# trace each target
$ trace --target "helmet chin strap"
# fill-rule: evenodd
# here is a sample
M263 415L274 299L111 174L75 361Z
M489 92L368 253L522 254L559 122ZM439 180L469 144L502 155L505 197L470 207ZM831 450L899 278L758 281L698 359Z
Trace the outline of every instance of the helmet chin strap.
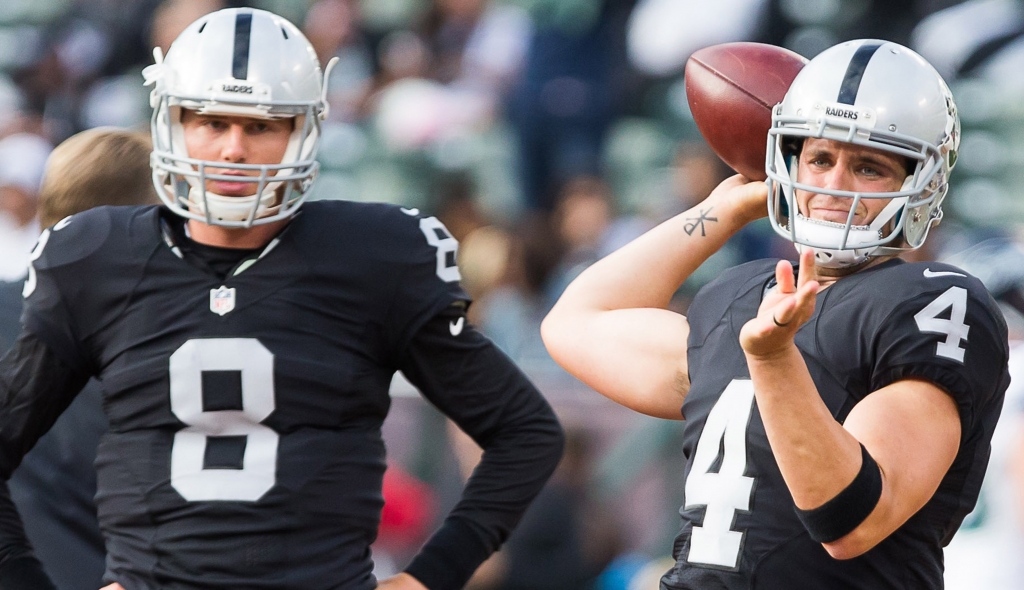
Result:
M215 220L234 221L245 221L249 219L254 206L258 207L254 219L258 219L272 212L276 201L276 189L280 182L274 182L267 185L259 199L257 206L257 195L245 196L225 196L203 190L195 186L189 186L189 209L201 215L206 215L206 208L209 207L210 217Z

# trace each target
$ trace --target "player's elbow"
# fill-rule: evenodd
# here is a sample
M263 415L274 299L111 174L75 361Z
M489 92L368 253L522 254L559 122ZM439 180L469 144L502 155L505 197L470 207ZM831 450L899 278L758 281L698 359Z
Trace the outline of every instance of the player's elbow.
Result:
M866 530L861 530L865 527L861 527L834 541L821 544L832 558L838 560L847 560L855 558L869 551L884 539L884 537L879 538Z
M571 353L574 341L573 334L573 325L568 313L557 304L543 320L540 327L540 332L542 340L549 353L555 361L564 366L566 359Z

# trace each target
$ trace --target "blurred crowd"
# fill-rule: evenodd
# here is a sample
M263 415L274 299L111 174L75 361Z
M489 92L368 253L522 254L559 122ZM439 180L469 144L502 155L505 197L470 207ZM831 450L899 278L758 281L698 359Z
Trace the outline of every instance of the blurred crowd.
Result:
M470 318L537 381L566 421L572 440L563 467L508 546L474 579L475 588L655 589L677 525L669 516L680 497L679 425L640 419L589 393L552 362L539 338L539 323L564 288L582 269L661 221L692 206L731 173L703 143L689 114L681 75L687 57L701 46L744 39L783 45L809 58L841 40L875 36L909 45L930 60L951 85L963 119L963 142L945 218L918 258L955 260L979 276L1004 300L1013 338L1024 338L1024 67L1024 1L1015 0L496 0L267 0L245 3L225 0L3 0L0 4L0 280L21 277L40 229L34 207L45 160L52 147L80 130L99 126L148 129L150 110L140 71L193 20L218 8L247 5L274 11L301 26L322 62L340 58L328 84L330 111L320 152L322 170L312 198L393 202L435 213L460 242L459 262L466 290L475 298ZM387 431L394 467L384 484L389 498L381 534L379 568L399 568L456 494L450 491L475 463L474 451L421 402L401 397ZM765 221L746 228L682 287L674 304L682 312L696 289L724 268L755 258L792 256L792 245L777 238ZM1018 418L1024 408L1020 395L1007 398L1006 447L996 451L991 469L1014 481L1005 462L1020 461ZM978 581L967 557L950 561L967 582L950 581L950 588L1020 588ZM450 440L447 462L416 450L424 440ZM1002 505L1024 506L1024 492L1006 494ZM1019 532L1024 515L1007 522Z

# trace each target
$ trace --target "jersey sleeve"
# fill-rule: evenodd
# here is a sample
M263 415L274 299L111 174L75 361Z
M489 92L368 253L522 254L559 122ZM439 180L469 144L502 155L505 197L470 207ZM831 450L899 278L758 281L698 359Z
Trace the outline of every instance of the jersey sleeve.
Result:
M563 437L560 425L548 403L520 370L492 343L468 324L462 307L450 306L421 326L398 366L427 399L449 417L484 450L483 458L466 485L461 499L406 570L432 590L454 590L462 587L481 563L504 542L528 506L553 472L561 456Z
M29 274L23 290L24 302L22 317L23 328L43 341L60 359L75 370L88 371L92 368L80 336L89 329L76 323L90 318L101 321L104 310L89 309L88 302L92 300L85 291L97 288L97 277L90 271L93 255L99 250L110 234L111 221L106 212L93 210L70 217L43 232L30 258Z
M456 261L458 242L437 218L399 212L393 213L390 222L395 230L387 247L393 252L395 289L388 316L389 338L397 351L402 351L407 347L412 338L426 322L454 303L461 302L465 308L471 300L460 286L460 276Z
M964 433L971 432L981 410L1001 395L1007 381L1008 343L1007 328L1000 311L983 287L971 280L962 280L930 289L902 302L892 310L879 327L874 339L870 381L872 392L904 378L923 378L936 384L948 392L957 402Z

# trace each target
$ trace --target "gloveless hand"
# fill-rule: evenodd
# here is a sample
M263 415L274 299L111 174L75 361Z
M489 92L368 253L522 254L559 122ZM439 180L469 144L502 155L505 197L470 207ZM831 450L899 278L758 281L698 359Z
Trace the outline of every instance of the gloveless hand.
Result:
M799 278L795 282L793 266L787 261L780 261L776 268L777 287L765 297L760 306L756 317L747 322L741 330L739 340L744 352L749 356L768 358L783 351L793 344L795 333L813 314L816 298L820 285L816 279L813 249L804 248L800 258L800 269Z
M710 205L720 204L725 205L734 212L744 224L766 216L768 211L767 206L768 189L766 183L759 181L752 181L741 175L737 174L730 177L721 182L712 192L704 202Z

